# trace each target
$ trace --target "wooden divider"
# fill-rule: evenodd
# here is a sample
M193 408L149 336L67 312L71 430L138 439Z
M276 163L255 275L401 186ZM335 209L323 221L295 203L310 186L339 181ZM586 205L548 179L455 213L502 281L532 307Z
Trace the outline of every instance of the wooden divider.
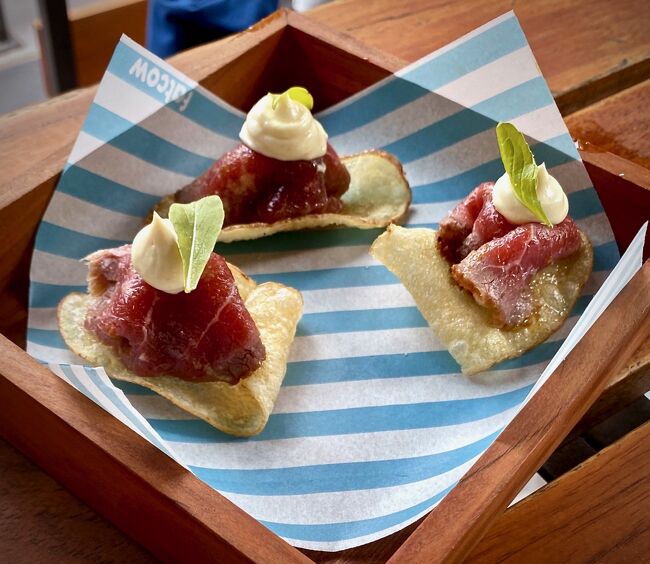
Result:
M496 520L482 540L471 553L466 562L569 562L576 564L591 562L646 562L650 545L650 475L647 464L650 459L650 421L564 475L552 482L508 510Z

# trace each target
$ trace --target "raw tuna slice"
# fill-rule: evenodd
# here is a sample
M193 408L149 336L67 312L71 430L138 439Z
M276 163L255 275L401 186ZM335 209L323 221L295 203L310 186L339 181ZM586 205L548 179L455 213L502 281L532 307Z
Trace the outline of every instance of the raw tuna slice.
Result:
M458 263L472 251L477 249L487 242L504 235L516 227L509 223L496 209L492 201L493 182L480 184L460 203L452 211L440 224L438 234L438 246L443 256L451 263Z
M471 252L459 263L451 267L452 276L457 283L471 292L477 303L490 309L495 325L502 327L512 327L522 323L532 314L532 302L528 284L536 273L553 262L564 258L579 250L581 243L581 236L573 220L568 216L563 222L550 228L538 223L530 223L516 227L505 235L494 239L484 244L478 249Z
M161 375L175 376L190 381L212 381L221 380L234 384L260 366L266 354L259 332L238 291L233 277L224 259L215 253L211 255L197 288L189 293L170 294L157 290L146 283L132 267L130 244L119 248L99 251L89 257L89 291L96 299L85 320L85 327L102 342L112 347L126 367L141 376L155 377Z
M323 157L308 161L281 161L260 154L241 144L221 158L202 175L176 194L176 201L182 203L194 201L209 195L219 195L223 201L225 212L224 226L236 224L259 222L271 223L284 219L319 213L337 213L342 207L341 197L349 187L350 175L332 147L328 145L327 153Z

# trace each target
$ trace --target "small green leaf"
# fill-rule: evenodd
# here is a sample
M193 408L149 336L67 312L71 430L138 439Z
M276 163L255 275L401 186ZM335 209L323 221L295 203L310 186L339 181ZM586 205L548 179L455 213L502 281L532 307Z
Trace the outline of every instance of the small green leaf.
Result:
M306 88L297 86L295 86L290 88L286 91L291 98L305 106L307 109L312 110L314 105L314 101L312 96Z
M537 195L537 166L533 155L522 133L513 124L500 122L496 128L496 133L503 165L508 175L516 197L541 223L553 227L551 223L543 209Z
M272 108L275 110L281 96L286 94L295 101L305 106L307 109L312 110L314 104L313 97L306 88L297 86L295 86L290 88L281 94L270 94L272 97Z
M172 204L169 211L169 218L178 237L178 245L183 263L184 275L184 290L187 294L196 288L214 247L223 224L224 218L224 211L222 202L219 196L209 196L188 204Z

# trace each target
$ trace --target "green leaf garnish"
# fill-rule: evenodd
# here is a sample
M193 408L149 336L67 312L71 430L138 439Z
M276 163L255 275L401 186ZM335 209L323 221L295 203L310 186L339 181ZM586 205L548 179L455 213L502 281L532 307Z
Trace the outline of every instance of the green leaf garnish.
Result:
M295 101L305 106L307 109L312 110L314 104L313 97L305 87L295 86L290 88L281 94L270 94L272 98L272 107L275 111L281 95L287 95Z
M178 237L178 245L183 264L184 276L184 290L187 294L196 288L214 247L224 221L224 211L222 202L219 196L208 196L194 202L186 204L172 204L169 210L169 218Z
M541 223L551 227L553 225L548 218L543 209L537 195L537 177L538 169L533 155L522 133L513 124L500 122L496 128L496 133L503 165L508 175L516 197Z

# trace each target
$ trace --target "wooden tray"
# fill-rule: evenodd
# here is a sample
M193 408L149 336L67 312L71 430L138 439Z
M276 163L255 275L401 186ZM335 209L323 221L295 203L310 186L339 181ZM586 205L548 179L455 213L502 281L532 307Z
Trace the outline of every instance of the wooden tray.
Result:
M7 338L0 336L0 433L75 494L161 558L188 561L238 561L309 562L305 554L293 548L38 363ZM467 476L418 527L354 551L366 559L377 546L383 556L391 555L406 538L391 560L399 562L461 560L484 533L492 518L499 513L594 403L608 383L621 381L626 360L650 334L650 265L646 265L540 391L482 457ZM402 61L382 54L293 13L282 11L234 38L192 50L194 72L190 76L237 107L245 109L266 92L282 90L286 84L303 84L318 94L324 108L372 84L405 65ZM61 172L54 169L48 179L5 186L0 192L0 331L18 344L24 342L29 261L34 234ZM586 150L582 155L613 226L618 244L623 250L647 215L650 202L650 172L607 153ZM637 366L650 364L650 346L637 353ZM181 54L172 62L181 65L190 54ZM308 553L317 560L327 558L321 553ZM60 162L61 155L52 155L52 163Z

